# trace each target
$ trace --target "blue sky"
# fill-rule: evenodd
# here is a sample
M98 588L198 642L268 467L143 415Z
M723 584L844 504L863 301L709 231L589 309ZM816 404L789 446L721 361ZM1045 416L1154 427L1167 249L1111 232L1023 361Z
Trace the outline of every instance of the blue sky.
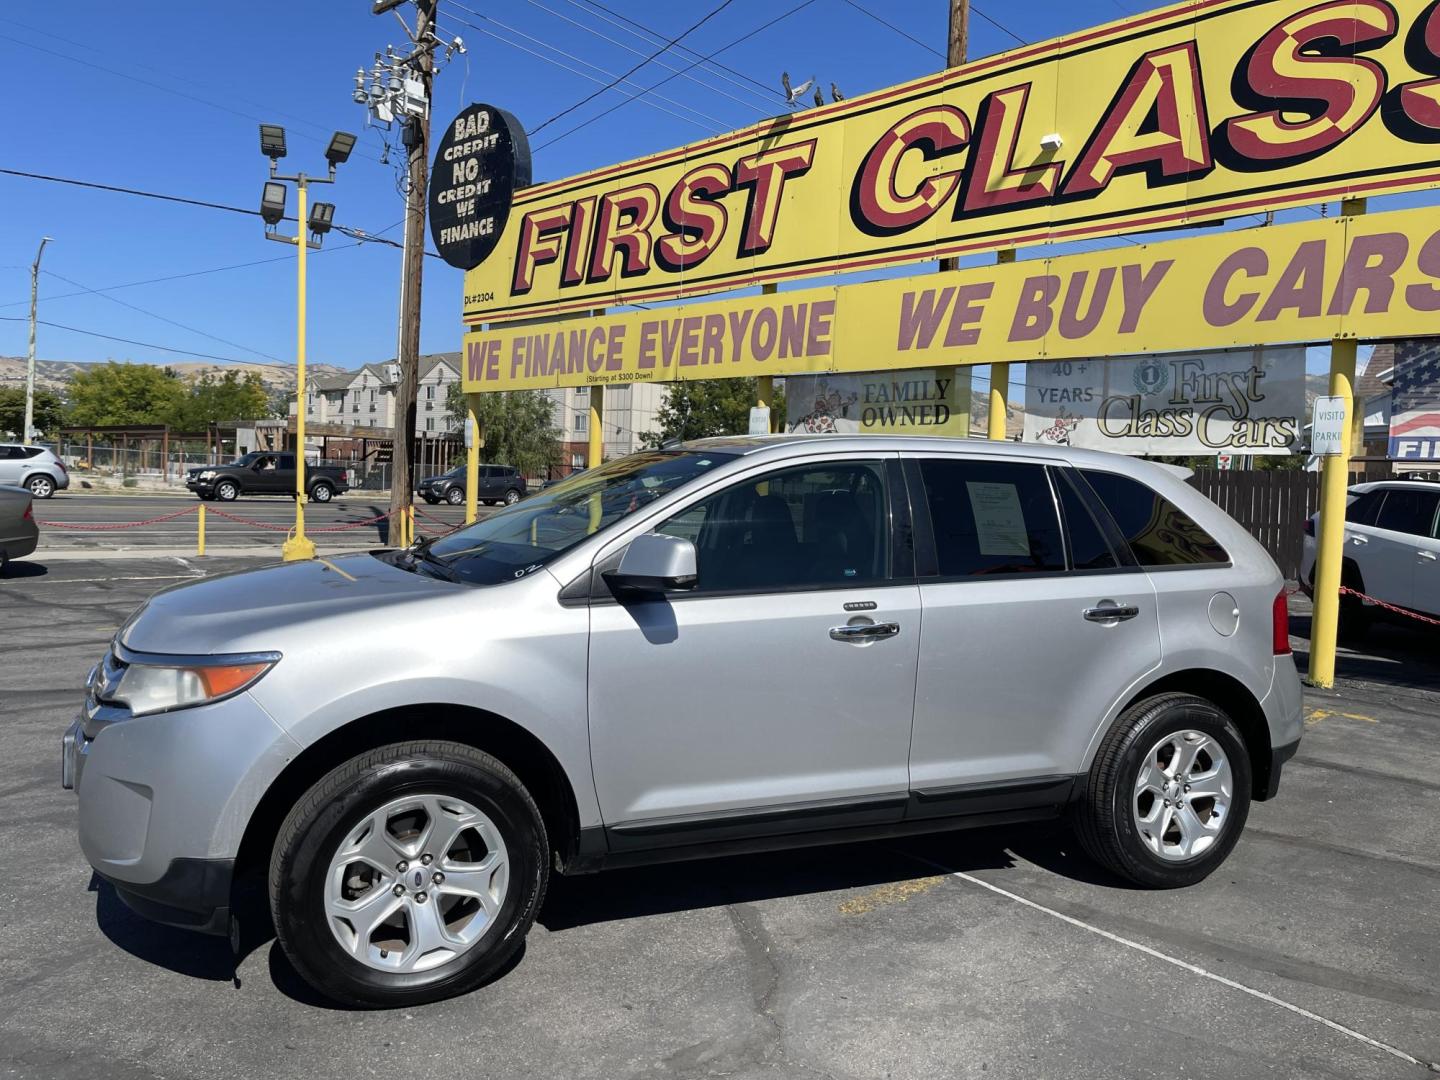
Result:
M361 133L361 145L324 197L337 203L336 222L399 239L402 208L393 166L380 164L381 138L351 99L354 71L401 34L393 16L371 16L369 0L252 0L244 3L75 0L57 5L7 6L0 18L0 53L15 109L0 167L255 207L267 164L258 152L257 121L281 122L289 130L288 168L321 171L323 145L336 127ZM263 241L260 221L252 217L0 175L0 317L25 317L31 262L41 235L54 237L41 266L41 319L124 338L237 360L294 359L293 250ZM739 126L776 111L746 78L777 87L782 69L801 81L813 74L853 96L943 67L947 0L814 0L717 58L740 75L691 72L707 86L675 77L656 92L672 101L633 102L536 151L536 180L560 177ZM463 36L470 51L445 67L436 82L435 117L442 124L466 102L483 101L506 107L530 127L585 97L604 83L655 49L580 0L440 0L439 29ZM399 251L331 234L310 269L310 359L350 367L394 354ZM1146 6L1115 0L1072 0L1015 5L989 0L972 16L971 57L1017 45L1009 32L1034 41L1117 18ZM461 273L432 258L426 265L422 350L458 349ZM797 6L802 0L733 0L683 43L707 54ZM166 361L198 359L41 326L38 353L45 359ZM606 6L668 38L680 33L719 1L604 0ZM610 91L552 125L536 141L537 145L623 100ZM25 323L0 320L0 355L24 355ZM632 77L644 87L673 73L654 63ZM98 295L81 290L172 278Z

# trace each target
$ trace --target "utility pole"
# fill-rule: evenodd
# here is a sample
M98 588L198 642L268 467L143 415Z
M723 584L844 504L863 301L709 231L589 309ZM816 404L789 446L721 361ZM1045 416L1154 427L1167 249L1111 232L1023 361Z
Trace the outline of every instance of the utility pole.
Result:
M53 239L47 236L42 238L34 261L31 268L32 286L30 304L26 393L23 426L20 442L25 443L32 442L34 435L34 401L36 370L36 340L38 285L38 277L41 259L45 246Z
M968 42L969 0L949 0L949 14L946 64L947 68L953 68L964 64L967 58ZM940 261L940 271L956 270L958 266L958 258L945 258Z

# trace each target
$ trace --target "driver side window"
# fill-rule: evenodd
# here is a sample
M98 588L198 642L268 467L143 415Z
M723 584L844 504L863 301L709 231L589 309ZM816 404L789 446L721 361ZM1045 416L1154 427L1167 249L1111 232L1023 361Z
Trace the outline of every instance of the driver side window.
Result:
M674 516L654 531L691 540L697 548L698 580L695 592L746 592L855 587L883 582L890 576L889 513L883 463L867 461L846 461L802 466L776 472L729 487Z

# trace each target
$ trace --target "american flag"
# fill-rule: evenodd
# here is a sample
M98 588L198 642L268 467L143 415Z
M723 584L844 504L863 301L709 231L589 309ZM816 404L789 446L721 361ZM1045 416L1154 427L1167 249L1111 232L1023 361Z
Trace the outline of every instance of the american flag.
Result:
M1428 340L1396 342L1390 431L1392 456L1431 456L1427 454L1397 454L1397 439L1428 442L1440 437L1440 341Z

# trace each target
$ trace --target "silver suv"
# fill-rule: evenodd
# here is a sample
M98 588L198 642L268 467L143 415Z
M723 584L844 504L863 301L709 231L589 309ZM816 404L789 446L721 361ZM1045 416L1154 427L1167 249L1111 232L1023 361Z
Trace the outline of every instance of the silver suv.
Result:
M41 446L0 443L0 484L27 487L35 499L48 499L58 490L68 489L70 479L64 464L51 450Z
M471 527L403 551L381 551L221 576L159 593L126 622L91 677L84 712L64 738L64 783L78 790L82 851L137 911L166 922L224 933L237 881L264 880L279 941L306 981L341 1002L400 1006L465 991L504 967L534 921L550 876L644 862L1069 816L1090 854L1119 876L1146 887L1188 886L1215 870L1238 840L1252 799L1271 798L1301 733L1300 687L1290 653L1282 576L1243 528L1163 467L1092 452L939 439L841 437L716 439L632 455L576 475Z

